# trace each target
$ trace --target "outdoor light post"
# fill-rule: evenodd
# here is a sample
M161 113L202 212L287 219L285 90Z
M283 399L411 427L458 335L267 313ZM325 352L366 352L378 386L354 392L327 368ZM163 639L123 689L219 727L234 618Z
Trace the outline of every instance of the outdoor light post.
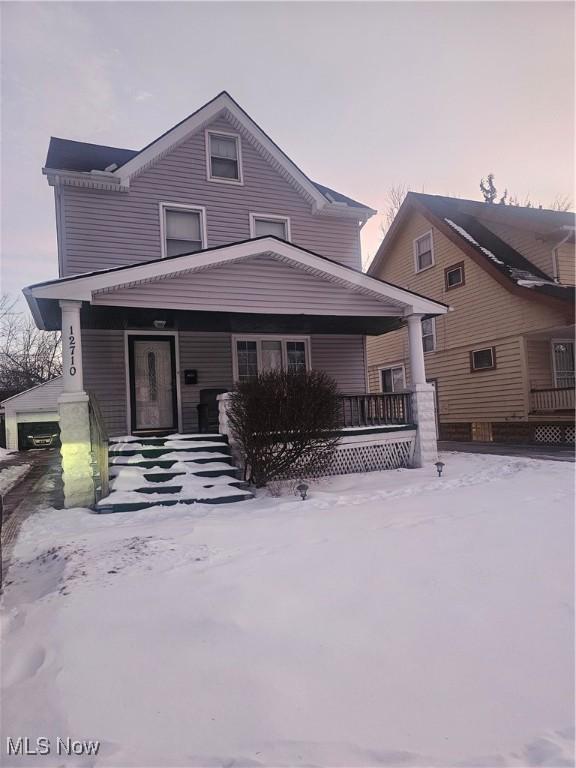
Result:
M301 496L302 500L306 500L307 496L307 492L309 487L306 483L302 482L296 486L296 490L298 491Z
M443 469L445 465L442 461L436 461L435 464L438 474L439 477L441 477Z

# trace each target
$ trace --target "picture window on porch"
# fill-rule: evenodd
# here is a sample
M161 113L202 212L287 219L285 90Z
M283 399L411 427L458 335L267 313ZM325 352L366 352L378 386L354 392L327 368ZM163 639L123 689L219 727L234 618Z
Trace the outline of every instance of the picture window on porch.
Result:
M176 256L199 251L206 247L205 238L205 229L204 212L202 208L187 206L173 206L161 203L161 217L163 236L163 256Z
M494 369L496 366L496 362L495 347L486 348L470 351L470 359L471 371L477 371Z
M415 239L413 245L414 249L415 269L417 273L433 266L434 262L433 244L432 231L431 231Z
M229 182L242 183L240 139L238 135L207 132L208 174L209 180L224 181Z
M290 225L289 218L281 216L260 214L250 214L250 227L251 237L253 238L271 235L286 241L290 241Z
M240 383L254 377L259 373L271 370L282 369L294 372L309 369L310 363L308 340L304 338L259 337L250 339L236 339L233 348L235 352L235 377Z
M380 369L381 387L381 392L386 393L390 393L402 391L406 390L405 371L403 364L399 366L390 367Z
M428 318L421 321L422 331L423 348L425 353L435 351L436 347L436 337L435 318Z

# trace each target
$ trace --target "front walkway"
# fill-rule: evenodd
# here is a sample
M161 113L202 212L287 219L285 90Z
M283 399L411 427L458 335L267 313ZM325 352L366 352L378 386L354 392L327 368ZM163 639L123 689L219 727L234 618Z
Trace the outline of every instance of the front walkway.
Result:
M574 447L568 446L560 446L525 444L513 444L473 441L469 442L451 441L439 441L438 446L439 451L447 452L458 451L456 452L489 454L507 456L516 456L547 460L571 462L575 462L575 454Z
M22 523L31 515L43 508L50 506L59 508L63 507L63 494L59 448L26 452L18 455L18 461L33 465L27 475L5 494L2 499L0 524L1 528L1 540L0 579L2 582L10 564L10 558Z

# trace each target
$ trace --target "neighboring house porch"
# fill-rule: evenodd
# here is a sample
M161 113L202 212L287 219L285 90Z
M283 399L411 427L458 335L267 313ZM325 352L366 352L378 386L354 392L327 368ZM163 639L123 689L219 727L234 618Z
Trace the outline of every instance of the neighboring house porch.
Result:
M93 503L93 483L88 476L94 442L102 442L94 435L145 437L161 434L227 433L224 395L236 382L263 370L280 366L295 370L301 367L323 369L336 380L342 394L343 441L351 451L389 444L393 432L397 443L411 442L408 460L417 466L436 459L433 390L425 381L421 318L446 313L448 306L381 281L271 236L183 255L31 285L25 292L39 328L63 330L64 375L59 405L66 501L67 505ZM396 329L407 322L409 328L412 392L386 395L368 395L365 337ZM376 468L371 460L350 469ZM388 451L381 449L382 462Z

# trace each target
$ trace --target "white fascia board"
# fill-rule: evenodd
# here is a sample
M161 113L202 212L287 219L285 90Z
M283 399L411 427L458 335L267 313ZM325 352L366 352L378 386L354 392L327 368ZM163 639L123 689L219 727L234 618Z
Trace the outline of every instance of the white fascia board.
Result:
M25 289L25 294L31 298L73 299L91 302L94 292L142 281L147 281L222 264L270 252L301 265L312 269L355 287L368 291L373 295L384 300L391 299L404 307L403 314L445 314L449 308L444 305L375 279L367 275L303 250L292 244L266 237L260 239L195 253L173 259L162 259L128 268L106 272L98 272L88 275L35 286Z
M191 134L212 120L226 108L258 141L274 158L313 198L318 209L322 209L329 204L327 200L311 182L275 145L249 116L238 108L236 104L226 93L222 93L212 101L178 125L111 174L120 179L123 186L129 186L130 177L149 164L158 156L164 154Z

